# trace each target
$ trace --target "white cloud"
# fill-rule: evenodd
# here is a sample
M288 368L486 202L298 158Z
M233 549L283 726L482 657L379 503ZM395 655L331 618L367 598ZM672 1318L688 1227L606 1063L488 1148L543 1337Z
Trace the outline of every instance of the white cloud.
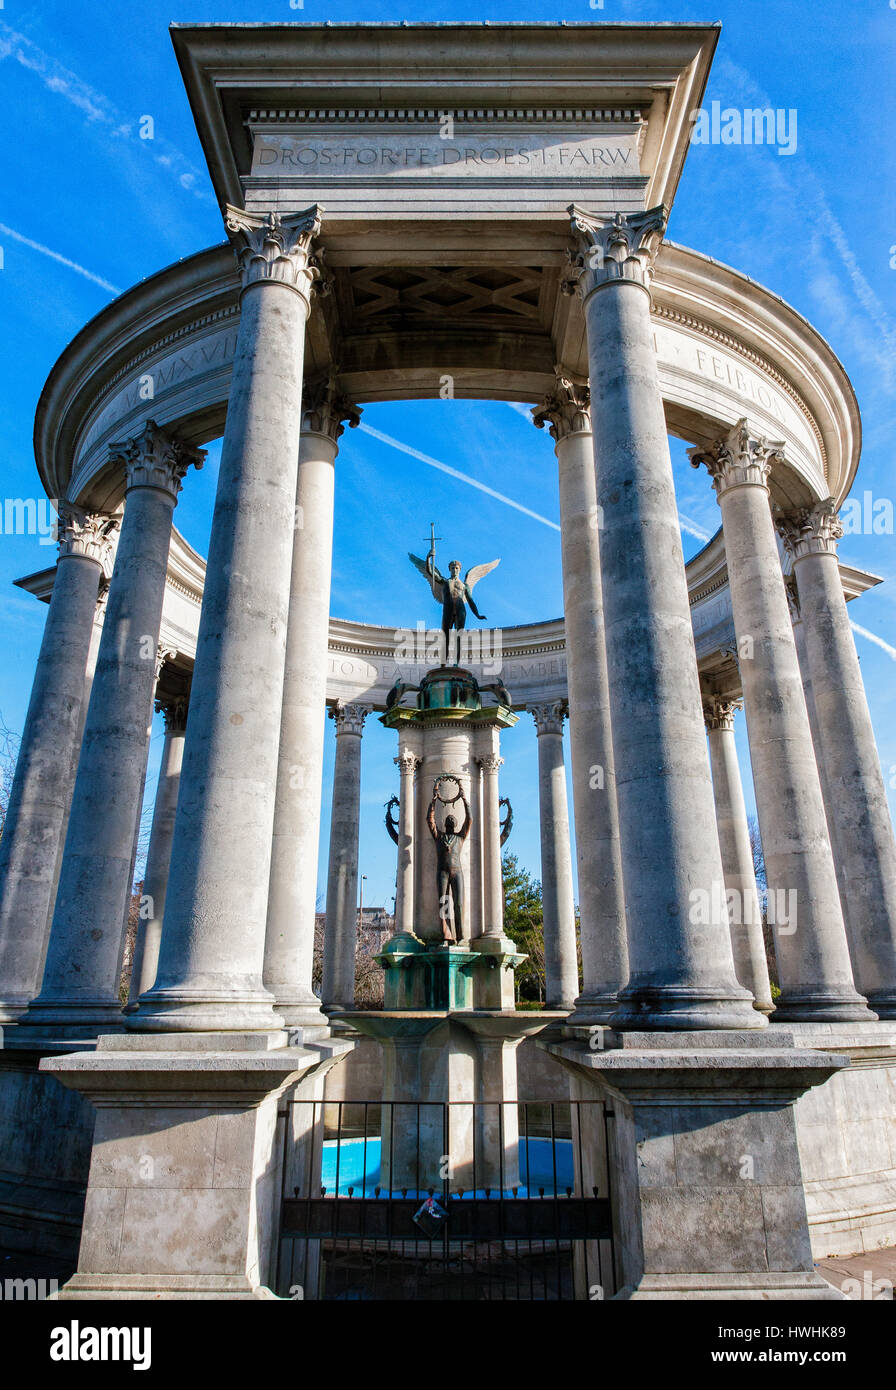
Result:
M61 97L82 112L90 123L105 129L110 138L132 140L134 127L126 120L105 95L95 90L26 37L0 21L0 61L11 58L41 81L46 89ZM173 146L163 139L135 141L152 153L156 162L172 170L181 186L203 201L213 201L207 179ZM199 187L191 186L198 180Z

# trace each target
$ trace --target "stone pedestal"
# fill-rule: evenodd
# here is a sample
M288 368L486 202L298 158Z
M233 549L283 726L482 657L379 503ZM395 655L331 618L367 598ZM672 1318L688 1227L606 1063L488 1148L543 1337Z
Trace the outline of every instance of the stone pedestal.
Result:
M444 941L443 918L445 914L456 937L475 944L484 936L503 939L503 888L501 870L501 834L498 780L500 731L517 724L517 716L505 705L482 707L477 683L470 672L454 667L434 668L424 677L415 709L393 703L380 722L399 731L400 760L415 768L414 809L410 810L406 775L401 792L404 833L414 830L413 861L404 878L401 927L413 922L413 933L423 941ZM460 854L465 897L461 932L454 920L453 905L439 901L436 848L425 820L437 778L446 773L455 780L469 804L473 823ZM438 808L437 823L441 829L445 815L453 815L460 830L464 814L459 802ZM408 904L407 895L413 883L414 906Z
M792 1035L775 1030L775 1036L745 1032L620 1034L606 1029L603 1050L577 1040L543 1045L607 1102L612 1203L619 1289L614 1299L827 1300L841 1297L813 1269L793 1102L848 1064L842 1056L795 1049Z
M519 1185L516 1049L524 1039L563 1019L563 1012L531 1014L486 1010L457 1013L446 1011L353 1012L348 1021L360 1032L381 1042L384 1054L384 1103L382 1126L381 1184L385 1191L407 1188L414 1192L438 1191L461 1192L488 1188L506 1190Z
M78 1271L57 1295L62 1300L270 1299L281 1194L282 1148L277 1142L277 1101L284 1089L332 1064L350 1045L343 1043L311 1044L306 1048L278 1046L284 1034L229 1035L195 1034L190 1036L102 1037L93 1053L77 1053L43 1062L42 1069L91 1100L97 1112Z

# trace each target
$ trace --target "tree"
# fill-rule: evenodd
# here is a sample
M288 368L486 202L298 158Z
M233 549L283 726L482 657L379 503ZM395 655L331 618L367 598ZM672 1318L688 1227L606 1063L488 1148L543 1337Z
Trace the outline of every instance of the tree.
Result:
M767 874L757 817L748 815L748 824L754 871L762 917L762 925L767 965L771 982L773 999L777 998L780 993L773 933L767 918L767 901L768 893Z
M20 739L6 724L0 713L0 837L2 835L6 817L19 749Z
M504 928L507 935L527 958L516 971L516 981L519 1000L543 1003L545 991L545 967L542 890L540 881L533 878L529 871L521 867L515 854L506 851L502 858L504 887Z

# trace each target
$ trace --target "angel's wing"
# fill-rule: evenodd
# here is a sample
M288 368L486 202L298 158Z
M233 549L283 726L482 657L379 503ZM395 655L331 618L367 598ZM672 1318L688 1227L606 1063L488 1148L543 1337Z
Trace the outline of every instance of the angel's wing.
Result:
M468 570L464 581L468 589L472 590L476 583L488 573L500 564L500 559L490 562L475 566Z
M427 561L409 552L408 557L421 574L427 581L431 588L435 585L443 584L445 580L434 563L431 572Z

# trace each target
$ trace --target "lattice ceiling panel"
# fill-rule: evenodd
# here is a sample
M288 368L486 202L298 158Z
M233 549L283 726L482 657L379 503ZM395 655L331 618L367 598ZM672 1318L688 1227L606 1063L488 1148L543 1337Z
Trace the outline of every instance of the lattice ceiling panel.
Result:
M376 266L349 269L340 279L340 300L350 322L366 322L375 317L401 319L468 319L506 322L524 320L540 323L542 319L541 301L545 288L545 275L540 267L514 267L505 269L492 267L410 267Z

